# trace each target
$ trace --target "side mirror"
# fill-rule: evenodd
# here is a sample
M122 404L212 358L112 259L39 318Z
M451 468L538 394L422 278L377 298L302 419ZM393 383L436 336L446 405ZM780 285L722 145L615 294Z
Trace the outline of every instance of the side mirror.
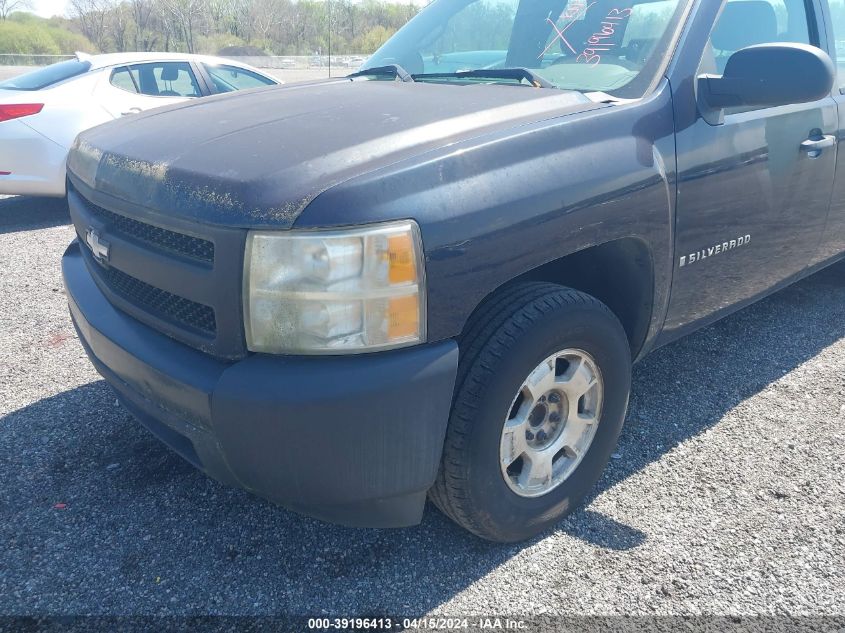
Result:
M830 94L834 82L835 68L831 59L824 51L809 45L793 43L770 43L752 46L737 51L729 57L723 75L699 75L698 80L698 97L703 109L718 110L728 107L765 107L812 102Z

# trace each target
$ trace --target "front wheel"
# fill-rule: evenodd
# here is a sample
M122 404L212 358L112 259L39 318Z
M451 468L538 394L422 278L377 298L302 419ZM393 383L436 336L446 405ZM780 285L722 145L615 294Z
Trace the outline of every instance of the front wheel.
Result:
M617 441L624 420L630 388L631 359L627 336L617 318L603 303L584 293L545 282L515 285L490 300L477 311L463 338L457 385L439 474L430 495L435 504L457 523L485 539L504 542L520 541L540 533L574 509L595 485Z

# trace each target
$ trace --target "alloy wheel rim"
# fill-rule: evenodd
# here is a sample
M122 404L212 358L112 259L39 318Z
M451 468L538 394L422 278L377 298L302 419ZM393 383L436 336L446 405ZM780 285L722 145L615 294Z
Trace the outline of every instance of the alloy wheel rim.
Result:
M579 465L593 441L600 419L604 393L604 383L597 363L589 353L578 349L565 349L549 356L534 368L517 391L505 419L500 442L500 465L504 480L513 492L522 497L537 497L547 494L563 483Z

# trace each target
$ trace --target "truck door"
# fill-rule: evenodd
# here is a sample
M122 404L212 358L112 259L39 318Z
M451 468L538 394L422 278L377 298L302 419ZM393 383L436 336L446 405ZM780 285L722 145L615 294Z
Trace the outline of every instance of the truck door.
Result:
M837 66L837 82L834 88L834 99L837 104L839 119L837 138L838 138L837 161L833 195L827 224L817 258L818 263L826 262L839 257L845 252L845 0L828 0L826 8L827 37L829 44L829 51Z
M697 51L691 50L695 36L688 37L682 55L695 57L685 62L698 64L684 81L673 81L677 136L678 194L673 285L663 337L672 339L723 314L779 285L804 270L817 250L830 205L836 154L833 138L837 131L836 103L830 95L816 102L759 109L727 109L722 124L707 123L695 106L694 77L704 72L721 74L730 55L741 48L768 42L797 42L821 46L814 0L727 0L708 38L707 33L718 7L712 5L698 12L690 32L699 28Z

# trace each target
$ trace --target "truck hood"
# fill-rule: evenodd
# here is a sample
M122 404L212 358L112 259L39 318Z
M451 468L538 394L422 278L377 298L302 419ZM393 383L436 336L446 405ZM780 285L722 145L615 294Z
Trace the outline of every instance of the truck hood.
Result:
M194 101L111 122L81 133L69 155L69 172L91 188L126 201L182 218L229 226L289 228L312 199L335 184L446 145L508 127L599 107L580 93L502 85L453 85L375 81L332 80L323 82L279 87Z

